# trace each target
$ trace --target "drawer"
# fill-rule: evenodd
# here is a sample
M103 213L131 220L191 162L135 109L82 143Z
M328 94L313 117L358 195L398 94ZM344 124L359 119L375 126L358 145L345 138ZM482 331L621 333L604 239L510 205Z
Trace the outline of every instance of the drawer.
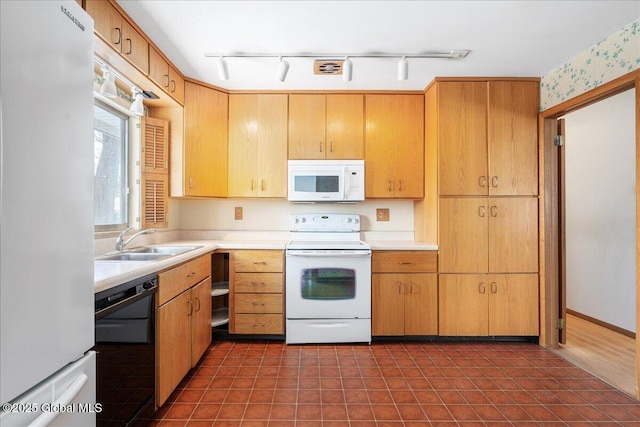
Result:
M251 313L255 314L270 313L283 313L283 294L236 294L235 299L235 313Z
M235 317L235 334L284 334L284 316L281 314L237 314Z
M235 293L283 293L283 273L236 273L233 284Z
M283 272L283 262L284 258L283 251L246 250L234 252L234 272Z
M191 287L211 275L211 255L205 255L170 269L159 274L158 305L162 305L185 290Z
M397 251L373 251L372 256L372 273L432 272L437 272L437 252L433 251Z

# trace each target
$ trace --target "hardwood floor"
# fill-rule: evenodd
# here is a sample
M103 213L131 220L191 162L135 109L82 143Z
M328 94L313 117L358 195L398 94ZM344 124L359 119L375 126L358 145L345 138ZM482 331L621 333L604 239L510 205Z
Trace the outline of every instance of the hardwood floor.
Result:
M555 353L607 383L632 396L636 396L635 377L635 363L636 355L634 339L610 330L575 316L567 314L567 343L554 351Z

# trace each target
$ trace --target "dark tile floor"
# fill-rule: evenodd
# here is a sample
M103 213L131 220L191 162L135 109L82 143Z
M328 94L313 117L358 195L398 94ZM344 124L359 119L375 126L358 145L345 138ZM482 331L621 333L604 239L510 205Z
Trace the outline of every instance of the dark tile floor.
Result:
M221 340L213 343L197 367L193 369L149 424L155 426L360 426L492 425L640 426L640 402L606 384L541 347L530 343L478 342L377 342L371 345L287 345L280 341L237 341Z

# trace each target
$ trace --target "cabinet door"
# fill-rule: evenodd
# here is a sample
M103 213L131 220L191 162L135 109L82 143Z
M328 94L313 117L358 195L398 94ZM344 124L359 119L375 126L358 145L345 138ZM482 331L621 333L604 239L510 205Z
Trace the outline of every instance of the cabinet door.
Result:
M404 335L438 335L438 299L437 274L406 274L403 280L405 286L404 317Z
M440 195L488 195L487 161L487 82L440 82L437 86L439 110L438 121L439 141L438 166Z
M494 195L538 195L538 165L537 118L539 102L539 82L489 81L489 88L488 136L489 152L489 174L488 178L489 194Z
M486 198L474 198L439 198L439 272L450 273L462 272L475 273L488 271L488 229L489 211ZM491 251L492 256L496 255L495 251Z
M207 278L192 288L191 293L192 312L191 319L191 368L195 366L211 342L212 335L211 324L211 277Z
M439 336L486 336L488 332L488 296L489 288L484 275L440 274L439 279Z
M505 198L489 198L487 212L489 216L489 272L503 273L514 272L525 273L538 271L538 199L531 197L507 197Z
M152 80L166 91L168 91L170 86L169 68L168 64L158 51L151 46L149 49L149 76Z
M539 308L538 285L538 274L507 274L505 275L492 275L488 278L487 283L490 294L489 301L489 335L524 336L539 336Z
M365 109L366 113L365 124L366 198L423 198L424 146L423 142L424 126L424 97L420 95L365 95Z
M184 115L185 119L184 164L184 195L191 196L227 197L227 139L228 117L228 95L210 88L187 82L185 86L185 96Z
M104 0L86 0L85 5L86 12L94 19L94 29L108 44L118 52L122 51L123 40L122 21L122 17L112 4Z
M258 128L258 95L250 94L231 94L229 98L229 170L228 197L255 197L257 193L257 188Z
M372 274L372 335L377 336L391 336L404 335L404 299L403 286L400 274Z
M293 94L289 96L289 121L288 125L289 137L288 159L324 159L326 156L325 132L326 122L325 110L326 112L326 95Z
M149 71L149 44L145 38L134 28L122 18L122 32L123 36L122 45L122 55L146 75Z
M181 104L184 104L184 79L180 73L173 67L169 64L169 88L168 93Z
M326 98L326 159L364 159L364 96L355 94L328 94Z
M256 185L259 197L287 197L287 128L288 96L281 94L264 94L258 96L258 111L257 150L259 154L257 161L258 181Z
M156 400L157 406L162 406L169 396L191 368L191 333L190 329L191 321L190 315L191 303L191 295L189 291L185 291L156 310Z

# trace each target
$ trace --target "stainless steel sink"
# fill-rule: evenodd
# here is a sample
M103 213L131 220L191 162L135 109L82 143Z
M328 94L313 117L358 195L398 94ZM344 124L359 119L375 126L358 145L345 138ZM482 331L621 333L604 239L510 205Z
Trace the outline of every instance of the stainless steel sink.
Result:
M129 253L144 254L161 254L176 255L188 252L203 247L201 246L148 246L134 249Z
M127 253L122 253L104 256L97 259L99 261L154 261L166 258L173 254L161 253L135 253L129 252Z

